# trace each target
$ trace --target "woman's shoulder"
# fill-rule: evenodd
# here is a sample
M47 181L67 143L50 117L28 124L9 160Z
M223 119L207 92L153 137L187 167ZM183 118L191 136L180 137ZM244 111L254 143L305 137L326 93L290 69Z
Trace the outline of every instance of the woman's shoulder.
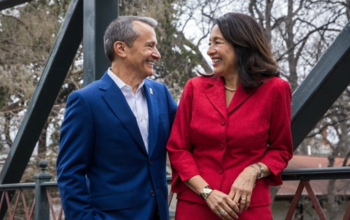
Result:
M260 94L263 94L270 97L275 97L271 100L276 100L277 97L289 97L288 100L291 96L291 89L289 84L288 81L285 80L279 77L272 77L267 80L264 83L261 87Z
M271 78L267 78L264 82L265 87L271 87L275 89L276 88L290 88L289 82L279 77L269 77Z
M191 84L193 86L198 87L202 87L207 85L208 84L214 84L218 79L218 77L212 76L207 76L209 77L203 76L195 76L197 77L190 78L187 82L186 84Z

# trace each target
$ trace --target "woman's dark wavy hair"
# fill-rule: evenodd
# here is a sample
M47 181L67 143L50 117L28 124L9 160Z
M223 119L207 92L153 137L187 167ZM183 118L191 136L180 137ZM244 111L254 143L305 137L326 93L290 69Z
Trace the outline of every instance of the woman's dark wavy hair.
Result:
M266 78L274 76L279 76L278 66L272 55L271 49L261 26L257 23L255 19L247 15L239 13L228 13L221 17L220 17L214 21L214 25L218 25L219 28L224 38L234 47L237 59L237 63L239 78L240 82L245 90L253 89L260 86Z

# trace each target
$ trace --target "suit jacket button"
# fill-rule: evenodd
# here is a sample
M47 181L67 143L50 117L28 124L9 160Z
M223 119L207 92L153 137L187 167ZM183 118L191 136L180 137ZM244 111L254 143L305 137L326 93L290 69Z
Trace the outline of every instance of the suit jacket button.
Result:
M150 196L154 197L155 196L155 192L153 190L150 192Z
M224 119L221 123L221 125L225 125L226 123L226 121Z
M224 150L225 148L225 144L221 144L221 149Z
M222 168L218 168L217 172L220 174L223 173L223 169Z
M152 163L151 159L148 163L150 166Z

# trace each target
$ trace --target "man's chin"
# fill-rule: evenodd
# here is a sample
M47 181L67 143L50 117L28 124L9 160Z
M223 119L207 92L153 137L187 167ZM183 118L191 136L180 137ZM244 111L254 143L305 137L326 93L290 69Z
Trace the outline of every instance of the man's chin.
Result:
M153 71L151 72L146 73L146 76L149 77L153 76Z

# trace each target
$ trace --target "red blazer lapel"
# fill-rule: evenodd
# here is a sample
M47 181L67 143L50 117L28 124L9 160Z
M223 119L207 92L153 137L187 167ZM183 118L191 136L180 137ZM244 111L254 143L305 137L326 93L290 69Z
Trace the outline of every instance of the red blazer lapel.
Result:
M255 89L247 91L244 90L241 84L239 84L235 93L234 97L233 97L231 102L227 110L227 114L229 114L239 107L242 104L253 94L258 90L256 89Z
M224 83L223 80L219 77L210 77L207 82L208 86L207 91L206 89L205 93L210 102L214 107L217 111L218 111L223 115L226 120L227 116L227 113L225 95Z

